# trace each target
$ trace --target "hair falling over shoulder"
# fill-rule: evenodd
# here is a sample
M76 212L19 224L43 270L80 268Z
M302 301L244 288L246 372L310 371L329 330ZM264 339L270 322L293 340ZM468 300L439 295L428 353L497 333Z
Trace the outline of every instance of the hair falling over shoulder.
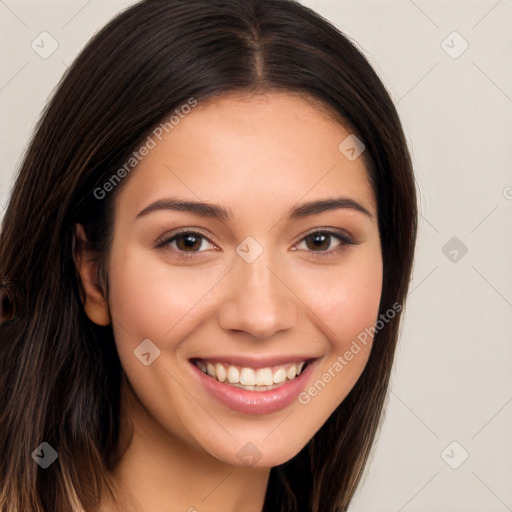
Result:
M108 474L119 456L119 421L121 369L111 328L94 326L84 313L73 255L75 223L83 224L90 242L100 254L107 254L111 237L113 204L117 190L100 202L93 194L165 117L193 97L198 101L233 90L299 92L320 103L364 141L371 184L377 198L384 271L380 314L396 304L404 304L411 272L416 235L417 211L413 170L400 120L385 87L360 51L330 23L307 8L292 0L145 0L123 11L94 36L66 73L42 115L16 179L0 232L0 368L0 512L87 512L97 510L100 494L110 488ZM378 333L367 366L354 388L314 437L295 458L271 470L264 510L270 512L346 512L363 471L381 418L393 362L401 313L397 313ZM48 443L59 457L46 469L36 462L42 443Z

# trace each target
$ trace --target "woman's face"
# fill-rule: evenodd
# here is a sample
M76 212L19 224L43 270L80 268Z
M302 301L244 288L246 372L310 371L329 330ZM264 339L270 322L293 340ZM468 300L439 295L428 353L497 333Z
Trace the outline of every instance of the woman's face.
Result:
M382 284L382 263L376 206L362 157L350 149L349 140L339 146L350 133L296 94L273 93L262 96L226 95L195 107L170 129L153 132L151 147L131 175L116 200L114 234L109 261L109 306L117 348L124 371L144 413L142 421L154 432L234 465L276 466L290 459L302 449L352 389L367 362L372 340L366 333L366 346L357 337L376 323Z

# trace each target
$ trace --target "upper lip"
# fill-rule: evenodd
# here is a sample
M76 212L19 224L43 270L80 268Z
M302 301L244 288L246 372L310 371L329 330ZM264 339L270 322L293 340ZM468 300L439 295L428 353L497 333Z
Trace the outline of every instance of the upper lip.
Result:
M189 359L193 362L200 360L215 363L226 363L235 366L254 368L262 368L283 365L289 363L299 363L305 361L311 361L318 358L310 355L285 355L258 357L225 355L227 356L220 356L210 357L206 356L202 357L196 357Z

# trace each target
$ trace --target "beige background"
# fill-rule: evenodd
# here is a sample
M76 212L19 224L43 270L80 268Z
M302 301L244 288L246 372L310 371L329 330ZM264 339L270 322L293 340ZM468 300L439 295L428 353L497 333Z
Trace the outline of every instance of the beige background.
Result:
M499 512L512 510L512 336L512 233L510 227L512 215L512 0L464 1L400 0L303 0L304 4L317 10L347 34L369 58L394 98L408 137L415 164L422 212L416 264L385 421L372 459L350 512ZM0 218L3 212L18 163L43 106L65 70L90 37L116 13L134 2L126 0L62 0L58 1L0 0L0 106L1 110L0 165ZM59 43L56 51L44 60L30 46L44 30Z

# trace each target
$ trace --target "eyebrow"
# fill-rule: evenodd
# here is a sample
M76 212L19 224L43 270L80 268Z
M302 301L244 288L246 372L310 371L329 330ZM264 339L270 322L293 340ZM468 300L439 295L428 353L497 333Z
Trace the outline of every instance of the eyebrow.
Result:
M231 209L217 205L198 201L184 200L173 198L166 198L155 202L145 208L137 215L136 219L158 211L163 211L167 210L176 211L182 211L209 218L213 218L225 221L234 218ZM334 198L307 202L293 208L288 214L288 219L296 219L339 209L346 209L359 212L367 216L373 221L373 216L368 209L363 206L358 202L352 199L344 197Z

